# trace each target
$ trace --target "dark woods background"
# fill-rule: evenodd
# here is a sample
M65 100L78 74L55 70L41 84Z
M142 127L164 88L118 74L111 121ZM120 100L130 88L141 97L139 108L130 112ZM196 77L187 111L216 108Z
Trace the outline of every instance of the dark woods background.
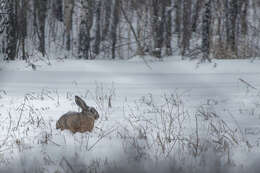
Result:
M259 46L260 20L260 0L141 0L30 0L0 0L0 51L1 59L8 60L35 58L38 55L44 58L54 54L58 54L59 58L74 58L93 59L97 58L110 59L120 58L121 59L126 59L136 55L151 55L160 58L165 56L178 55L193 58L199 58L203 61L209 61L213 58L246 58L260 56Z

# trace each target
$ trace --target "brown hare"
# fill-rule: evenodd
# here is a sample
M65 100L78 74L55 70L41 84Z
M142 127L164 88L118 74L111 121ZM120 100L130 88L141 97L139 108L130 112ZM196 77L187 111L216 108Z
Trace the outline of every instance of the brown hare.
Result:
M78 132L83 133L87 131L91 132L94 126L94 121L98 119L99 117L99 115L95 108L87 106L85 102L78 96L75 96L75 100L76 104L83 110L80 112L68 112L61 116L59 120L57 121L56 125L56 129L61 129L62 131L65 129L67 129L74 133Z

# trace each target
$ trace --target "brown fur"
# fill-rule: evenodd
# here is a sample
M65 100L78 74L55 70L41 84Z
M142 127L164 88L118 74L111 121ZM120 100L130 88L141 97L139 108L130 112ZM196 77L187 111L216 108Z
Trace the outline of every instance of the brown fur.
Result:
M69 130L73 133L74 133L78 132L83 133L87 131L91 132L94 126L94 121L96 120L92 117L87 115L80 114L82 113L72 112L70 112L65 114L57 121L56 125L56 129L60 129L63 131L64 129L68 129Z
M60 117L56 124L56 129L60 129L63 131L64 129L68 129L69 130L73 133L79 132L82 133L89 131L90 132L93 130L94 126L94 121L99 118L99 115L97 111L93 108L88 107L82 99L77 96L75 98L76 103L82 108L82 112L68 112Z

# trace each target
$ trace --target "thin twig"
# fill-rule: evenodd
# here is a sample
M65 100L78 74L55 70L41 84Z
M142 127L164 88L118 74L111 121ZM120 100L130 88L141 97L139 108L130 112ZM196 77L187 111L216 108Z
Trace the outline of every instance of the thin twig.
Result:
M15 129L17 130L19 126L23 112L25 105L25 101L22 105L21 112L20 113L19 120L18 121Z
M2 146L4 146L5 145L7 140L8 140L11 128L12 124L12 121L11 114L9 111L9 124L8 131L6 137L1 145Z
M247 87L249 87L256 90L258 89L256 88L252 85L246 81L240 78L238 79L243 83L247 85Z
M67 165L73 173L75 173L74 169L73 168L66 158L64 156L61 161L61 164L63 159Z
M100 141L105 137L107 136L116 130L117 129L112 129L112 130L104 134L100 137L99 138L94 144L87 149L87 151L89 151L96 146L96 144Z

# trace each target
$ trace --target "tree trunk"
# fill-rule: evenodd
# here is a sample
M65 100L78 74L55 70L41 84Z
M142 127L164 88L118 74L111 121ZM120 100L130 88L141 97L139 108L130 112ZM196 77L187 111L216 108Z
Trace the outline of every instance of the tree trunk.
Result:
M132 23L127 15L127 14L123 7L122 8L122 3L121 5L121 11L125 19L128 24L129 28L130 26L130 31L131 31L134 37L137 44L137 48L136 55L144 55L144 53L142 45L140 40L141 34L140 20L139 22L140 19L137 19L137 32L136 32ZM139 15L138 18L140 18Z
M181 29L181 8L182 0L175 0L175 5L174 3L175 9L175 17L174 22L175 20L175 26L174 31L175 33L179 33Z
M169 9L170 6L171 8L171 0L167 0L167 4L166 4L168 8L166 11L166 19L165 26L166 24L165 28L166 32L165 37L166 50L166 54L167 56L171 56L172 54L172 48L171 44L172 38L172 9Z
M114 0L113 18L111 29L111 33L112 45L112 59L115 59L116 55L115 55L117 40L117 30L119 22L120 10L120 0Z
M164 37L164 33L165 29L164 30L165 18L165 13L166 9L165 2L163 2L159 0L152 0L151 19L153 20L151 21L153 36L153 42L154 44L152 53L155 57L160 58L161 58L161 50L163 46Z
M230 22L231 26L230 27L231 30L230 35L230 41L229 43L231 47L230 47L233 53L236 55L237 53L236 36L237 27L236 27L237 22L238 10L238 0L231 0L230 5Z
M7 14L9 13L0 15L0 35L4 37L1 37L4 39L0 40L0 53L3 54L4 60L7 60L8 58L6 52L7 54L7 43L6 45L7 39L7 28L9 23L8 21L9 15ZM2 0L1 2L0 0L0 2L4 5L0 6L0 11L4 13L6 13L8 8L7 9L8 4L7 2Z
M81 13L79 37L79 38L78 57L80 58L89 59L90 57L90 52L91 40L90 31L92 27L93 23L93 16L94 0L87 0L85 1L81 1L82 9L81 8Z
M230 29L231 31L230 27L231 23L230 25L230 20L229 5L229 0L225 0L225 8L224 6L225 10L224 8L225 12L225 20L226 36L226 49L229 49L230 39Z
M26 0L20 0L21 2L20 7L19 5L19 10L18 14L20 14L16 17L18 17L18 24L19 34L19 38L21 43L22 49L22 59L25 60L27 59L26 51L25 50L26 48L25 41L27 34L27 14L28 2L30 1Z
M66 49L69 51L71 48L71 38L72 22L72 17L74 5L74 0L64 0L64 22L66 29Z
M206 0L205 4L204 5L204 10L202 28L202 49L203 55L202 60L204 63L207 59L210 63L211 62L210 57L209 59L210 49L210 37L211 19L211 0Z
M96 14L96 20L95 25L96 25L95 29L96 27L95 39L94 48L93 52L97 55L100 53L100 49L101 37L101 25L100 27L101 23L100 24L101 16L101 0L99 0L97 5Z
M248 8L249 2L250 1L246 0L241 1L244 3L242 3L241 12L241 33L244 35L246 35L248 30L247 22Z
M63 20L63 0L54 0L53 3L53 14L58 21L62 22Z
M196 32L198 23L197 24L199 16L199 15L203 5L204 1L205 0L197 0L197 3L196 1L194 12L192 18L192 31L195 32Z
M109 31L110 22L112 9L112 0L105 0L104 4L105 8L104 10L105 12L105 17L104 15L105 21L104 26L102 32L102 40L103 42L106 38Z
M46 23L47 9L47 0L35 0L35 4L37 19L36 23L38 23L38 27L40 28L36 28L40 31L39 32L37 31L39 39L39 50L42 54L44 56L46 55L45 42L45 27Z
M16 22L17 16L17 4L16 0L11 0L7 1L8 18L7 33L7 45L6 50L7 60L15 60L17 47L18 38L17 35L17 20Z
M183 24L181 46L181 55L184 56L186 52L189 48L190 47L191 31L191 0L184 0L183 3Z

